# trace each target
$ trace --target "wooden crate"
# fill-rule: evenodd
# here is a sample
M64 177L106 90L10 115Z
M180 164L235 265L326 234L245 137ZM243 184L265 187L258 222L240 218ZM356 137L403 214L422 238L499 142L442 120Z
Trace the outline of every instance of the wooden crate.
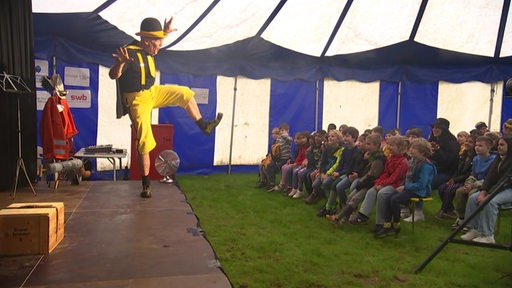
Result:
M46 203L16 203L12 204L6 209L0 210L0 255L16 255L45 254L50 253L64 237L64 206L62 202L50 202Z

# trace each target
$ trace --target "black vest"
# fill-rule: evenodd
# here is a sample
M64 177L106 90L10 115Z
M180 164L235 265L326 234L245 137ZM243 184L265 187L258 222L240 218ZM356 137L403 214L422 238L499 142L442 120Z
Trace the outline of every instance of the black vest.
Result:
M122 75L119 79L120 90L122 93L129 92L136 92L148 89L155 83L156 69L153 56L149 54L144 50L137 46L127 46L128 54L134 60L125 64Z

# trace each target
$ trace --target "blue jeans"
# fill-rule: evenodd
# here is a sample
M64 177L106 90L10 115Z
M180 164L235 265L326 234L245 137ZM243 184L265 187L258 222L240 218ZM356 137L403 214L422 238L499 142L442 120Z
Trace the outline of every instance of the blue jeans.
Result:
M512 188L508 188L498 193L490 202L489 201L486 205L467 225L469 227L475 229L479 232L486 236L493 236L498 214L499 213L500 205L512 202ZM478 192L471 195L468 200L465 213L465 220L477 209L478 205L476 202L478 195L482 192Z
M418 195L412 192L407 190L403 190L402 192L398 193L392 193L385 196L383 208L384 208L384 222L400 222L400 215L401 205L409 204L411 198L418 197Z
M334 181L334 180L331 176L327 176L322 182L321 175L320 173L313 182L312 186L314 190L315 190L317 194L323 197L325 197L327 196L325 192L324 187L330 187L330 186Z
M347 198L346 189L350 187L352 183L352 181L350 181L349 177L345 177L339 181L336 185L335 187L335 191L340 200L340 204L346 204Z

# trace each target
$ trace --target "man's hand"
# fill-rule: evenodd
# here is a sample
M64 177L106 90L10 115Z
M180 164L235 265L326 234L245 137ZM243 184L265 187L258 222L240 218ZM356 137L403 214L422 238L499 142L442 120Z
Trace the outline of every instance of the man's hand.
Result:
M477 205L480 205L488 196L486 192L487 191L481 190L476 200Z
M121 47L116 50L116 53L112 54L112 56L116 58L118 62L123 63L125 63L133 61L134 59L130 57L128 53L127 48L123 47Z
M173 17L171 16L168 22L166 18L164 21L164 27L163 32L168 35L169 34L177 30L176 28L172 28L172 23Z
M126 48L125 47L121 47L116 50L116 52L111 55L116 58L116 61L110 69L109 72L109 77L112 79L118 79L122 74L123 68L125 64L129 62L134 61L134 59L130 57Z

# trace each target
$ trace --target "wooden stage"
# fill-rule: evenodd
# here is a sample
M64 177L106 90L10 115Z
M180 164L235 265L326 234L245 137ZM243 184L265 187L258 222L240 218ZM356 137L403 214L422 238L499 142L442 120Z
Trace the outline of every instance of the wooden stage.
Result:
M193 211L181 190L173 184L164 184L152 180L152 199L139 198L141 185L140 181L84 181L77 185L72 185L68 182L61 182L57 192L43 182L35 184L36 197L28 187L18 188L14 201L10 195L11 191L0 192L0 209L14 202L65 202L65 237L51 253L46 255L8 256L0 257L0 287L178 287L182 288L195 287L223 288L233 286L223 271L209 242L204 236Z

